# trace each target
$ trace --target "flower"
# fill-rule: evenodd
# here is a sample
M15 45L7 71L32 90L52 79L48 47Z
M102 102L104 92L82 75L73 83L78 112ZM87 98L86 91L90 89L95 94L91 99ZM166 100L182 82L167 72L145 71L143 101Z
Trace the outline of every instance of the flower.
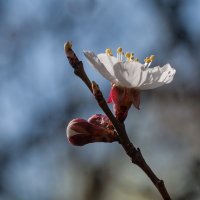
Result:
M106 53L102 53L97 55L90 51L85 51L84 54L88 60L91 65L103 76L113 84L123 87L128 88L132 88L140 90L144 90L153 89L169 83L172 81L176 70L169 65L171 64L167 64L162 67L157 66L152 68L150 66L155 57L153 54L145 59L143 64L139 62L137 58L134 58L134 54L129 52L125 54L126 59L127 60L123 61L123 57L124 53L122 52L122 48L119 47L117 50L117 57L113 56L111 49L106 49Z
M100 142L109 142L109 143L113 142L118 141L118 137L115 131L113 126L106 115L97 114L92 116L87 120L82 119L78 118L71 120L68 125L66 130L66 134L69 142L74 145L81 146L82 146L89 143Z
M114 104L114 111L116 118L120 121L124 121L132 104L138 109L140 104L140 90L144 90L153 89L169 83L173 80L176 70L169 65L171 64L167 64L162 67L158 66L151 68L149 67L155 58L154 54L144 59L144 63L139 62L138 58L134 58L134 53L128 52L124 54L120 46L117 50L117 57L113 56L111 49L107 48L105 52L97 55L90 51L85 51L84 54L88 60L91 65L103 76L110 81L112 85L108 102ZM125 55L126 60L123 59Z

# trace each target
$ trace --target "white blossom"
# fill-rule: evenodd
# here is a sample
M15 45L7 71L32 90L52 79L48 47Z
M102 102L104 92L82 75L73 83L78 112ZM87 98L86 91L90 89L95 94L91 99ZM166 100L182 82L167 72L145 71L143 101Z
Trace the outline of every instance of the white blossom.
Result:
M117 58L113 56L110 49L107 49L106 53L102 53L97 55L90 51L85 51L84 54L88 60L91 65L103 76L112 83L122 87L130 88L134 88L140 90L144 90L153 89L169 83L173 80L176 70L169 65L171 64L167 64L162 67L158 66L151 68L149 67L154 58L154 56L147 57L145 60L151 59L143 64L138 61L138 59L132 59L131 54L127 53L128 57L129 56L127 61L122 61L122 51L120 47L120 53L117 54Z

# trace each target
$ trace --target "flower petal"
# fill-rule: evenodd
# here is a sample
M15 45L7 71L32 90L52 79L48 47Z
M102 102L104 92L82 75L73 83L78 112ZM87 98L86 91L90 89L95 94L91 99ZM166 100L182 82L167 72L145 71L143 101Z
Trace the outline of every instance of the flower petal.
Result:
M111 74L110 72L95 54L96 53L94 53L90 51L84 51L84 54L85 56L88 60L91 65L103 76L108 80L113 83L118 84L118 82L115 77L114 75L113 77L113 73Z
M82 134L87 134L87 132L83 129L81 128L83 127L78 127L78 130L76 126L78 124L79 124L87 122L86 120L77 118L75 119L74 119L71 121L70 122L67 127L66 132L67 138L69 138L75 135ZM76 127L75 129L73 128Z
M97 56L103 65L104 65L111 75L115 77L115 75L113 67L117 62L118 64L118 61L116 57L108 55L105 53L100 53L102 54L98 54Z
M176 72L176 70L171 67L170 64L167 64L162 67L158 67L150 68L147 69L148 73L148 76L145 82L141 85L140 86L140 90L154 89L155 88L162 86L162 85L170 83L173 79L174 76Z
M166 64L165 66L161 67L157 66L153 68L145 68L143 64L134 61L130 62L119 62L116 57L105 54L107 53L98 54L97 56L92 52L86 51L88 52L84 52L84 53L86 57L89 61L91 65L95 68L107 79L111 82L119 86L125 87L128 88L133 88L141 90L153 89L169 83L173 80L173 77L176 72L176 70L171 67L170 64Z
M131 88L135 88L141 90L153 89L162 86L163 84L167 84L171 82L176 71L176 70L171 67L170 64L166 64L165 66L161 67L157 66L153 68L144 68L144 67L141 63L137 62L126 62L122 63L116 63L113 68L114 68L114 72L116 77L118 80L120 85L124 87Z
M146 74L143 74L142 68L143 66L141 63L132 61L134 62L120 62L116 63L113 67L114 71L116 77L120 83L120 87L121 86L129 88L135 87L133 88L138 88L139 85L141 81L145 81L146 79Z

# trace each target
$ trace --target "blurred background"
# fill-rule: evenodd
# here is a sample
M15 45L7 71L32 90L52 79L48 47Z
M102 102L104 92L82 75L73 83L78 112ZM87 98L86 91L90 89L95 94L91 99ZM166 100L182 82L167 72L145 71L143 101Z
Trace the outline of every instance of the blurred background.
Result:
M91 144L81 147L72 146L67 141L65 133L66 126L71 119L78 117L88 119L92 114L102 113L86 86L74 75L63 51L63 45L65 41L72 40L75 51L84 64L89 77L100 85L105 97L109 95L110 83L89 66L83 55L82 50L91 50L97 53L104 52L105 48L111 48L114 52L120 45L126 51L133 51L140 61L151 54L157 55L154 64L164 65L169 62L177 71L173 82L155 90L142 92L141 101L141 111L131 108L126 123L128 133L135 146L140 148L146 160L158 176L164 180L167 188L173 200L200 200L200 194L200 100L200 93L199 89L200 81L200 13L200 0L142 0L109 0L42 0L0 0L0 143L0 200L109 200L113 199L134 200L160 200L161 196L146 176L139 168L132 164L119 144Z

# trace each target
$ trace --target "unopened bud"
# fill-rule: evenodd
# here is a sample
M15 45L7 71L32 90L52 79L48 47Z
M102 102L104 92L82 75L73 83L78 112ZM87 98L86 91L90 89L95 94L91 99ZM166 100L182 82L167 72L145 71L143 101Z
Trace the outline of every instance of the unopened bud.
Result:
M108 130L113 130L115 129L113 125L107 116L102 114L94 114L96 115L92 115L88 120L88 122L89 122L93 124L97 125L103 128L110 129Z
M70 143L74 145L81 146L85 145L85 144L97 142L109 142L109 143L113 142L118 141L118 138L116 132L112 130L107 129L89 122L83 119L77 118L78 119L73 119L68 125L66 131L67 137Z
M69 49L73 48L72 47L72 43L73 42L69 41L64 44L64 49L66 53Z

